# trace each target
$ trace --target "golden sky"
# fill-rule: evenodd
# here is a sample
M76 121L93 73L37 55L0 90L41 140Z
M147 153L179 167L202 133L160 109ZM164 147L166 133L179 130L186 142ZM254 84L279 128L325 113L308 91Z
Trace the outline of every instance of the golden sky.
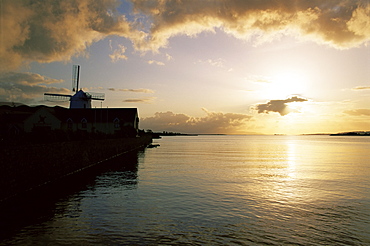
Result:
M133 0L129 1L109 0L0 0L0 102L9 101L34 105L39 104L56 105L43 99L43 92L71 94L72 64L81 64L81 84L84 90L107 94L104 103L96 102L92 104L96 107L138 107L141 120L140 128L191 133L269 134L292 134L362 130L370 130L370 2L366 0L351 1L345 0L222 0L189 0L185 1L167 0Z

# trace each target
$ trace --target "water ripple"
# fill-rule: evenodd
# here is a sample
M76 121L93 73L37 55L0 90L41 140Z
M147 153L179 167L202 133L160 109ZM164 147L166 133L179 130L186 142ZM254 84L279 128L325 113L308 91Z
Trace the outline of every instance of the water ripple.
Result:
M103 172L82 189L58 200L53 206L53 216L24 227L0 244L5 245L33 245L41 242L45 245L89 245L93 244L102 245L370 245L370 183L369 179L370 171L367 159L370 148L368 141L335 139L325 136L308 136L302 137L280 136L203 136L185 138L177 137L161 139L160 148L150 149L143 153L126 168L119 167Z

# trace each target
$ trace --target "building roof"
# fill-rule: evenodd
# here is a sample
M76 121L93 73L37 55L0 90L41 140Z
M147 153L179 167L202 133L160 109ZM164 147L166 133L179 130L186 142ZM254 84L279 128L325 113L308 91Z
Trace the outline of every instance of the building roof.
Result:
M64 110L56 109L55 114L62 122L66 122L69 118L74 122L78 122L85 118L89 122L113 122L116 118L120 121L129 122L134 122L138 115L136 108L97 108L83 109L80 108L76 109L62 109Z
M4 122L22 122L28 118L31 115L41 108L45 108L47 110L62 122L66 122L69 118L74 122L80 122L84 118L89 122L113 122L116 118L121 121L128 122L134 122L138 115L137 108L94 108L82 109L84 108L73 109L65 108L57 106L55 107L39 106L31 107L23 105L16 107L4 106L0 106L0 121Z

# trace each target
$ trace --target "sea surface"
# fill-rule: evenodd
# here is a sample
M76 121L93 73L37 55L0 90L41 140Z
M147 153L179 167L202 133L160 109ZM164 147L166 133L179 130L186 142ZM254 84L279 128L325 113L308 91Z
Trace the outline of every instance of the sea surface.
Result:
M370 245L370 137L346 136L233 136L223 135L211 136L166 136L153 142L161 145L113 161L106 168L73 180L68 180L53 189L27 198L8 209L1 209L0 245L7 245Z

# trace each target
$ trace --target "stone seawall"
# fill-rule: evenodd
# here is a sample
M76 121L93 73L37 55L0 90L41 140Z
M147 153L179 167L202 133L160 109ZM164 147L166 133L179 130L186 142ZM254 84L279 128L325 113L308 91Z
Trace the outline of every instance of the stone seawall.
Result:
M145 147L152 142L151 136L143 136L137 138L109 139L80 141L60 142L44 144L39 144L7 147L0 150L0 202L14 196L60 179L65 176L73 174L99 164L104 165L103 161L125 153Z

